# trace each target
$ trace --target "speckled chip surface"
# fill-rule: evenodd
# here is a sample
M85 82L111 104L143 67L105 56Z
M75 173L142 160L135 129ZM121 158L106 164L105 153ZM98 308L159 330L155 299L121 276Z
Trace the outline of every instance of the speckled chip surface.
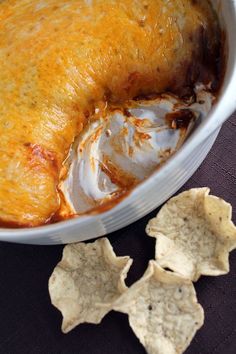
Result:
M65 334L81 323L100 323L103 317L111 310L113 302L127 289L124 281L128 271L132 263L131 257L116 257L112 247L108 239L104 238L88 244L83 243L67 245L64 249L62 259L55 268L49 280L49 291L52 303L56 307L61 311L63 317L62 330Z
M198 280L201 275L209 275L214 276L229 273L229 252L233 250L236 246L236 228L231 220L232 216L232 206L223 200L209 194L210 190L207 188L200 188L187 191L171 199L165 204L156 217L149 222L146 229L148 235L156 238L156 259L159 265L164 268L168 268L181 274L185 277L194 281Z
M202 326L204 319L204 315L202 307L198 304L194 288L192 282L174 273L165 271L154 261L150 261L148 268L143 277L126 291L117 301L114 306L115 310L128 314L129 318L129 322L134 332L146 349L147 353L154 354L182 354L189 345L197 330Z

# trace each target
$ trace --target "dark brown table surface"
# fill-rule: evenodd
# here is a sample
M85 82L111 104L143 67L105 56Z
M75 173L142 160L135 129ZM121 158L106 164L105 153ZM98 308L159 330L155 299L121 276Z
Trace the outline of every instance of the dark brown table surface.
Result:
M37 246L17 245L0 243L0 354L25 354L29 353L56 354L64 353L93 354L141 354L146 353L129 327L126 315L113 312L107 315L100 325L81 325L67 335L63 335L60 330L61 320L61 315L50 303L47 286L49 277L53 269L61 257L63 246ZM196 285L199 300L205 310L205 324L199 332L188 350L186 354L236 354L236 251L230 255L231 272L227 275L219 277L202 277ZM212 193L225 199L233 205L233 219L236 223L236 113L225 123L213 148L204 162L195 174L181 190L209 185ZM145 235L145 226L150 218L155 216L156 212L127 227L110 235L109 238L117 254L122 255L129 254L134 259L134 263L129 274L127 282L129 286L142 275L150 259L154 257L154 239Z

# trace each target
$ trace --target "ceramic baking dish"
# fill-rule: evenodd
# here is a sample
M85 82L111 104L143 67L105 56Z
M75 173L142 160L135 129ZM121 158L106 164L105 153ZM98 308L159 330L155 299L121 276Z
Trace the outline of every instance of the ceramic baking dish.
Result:
M110 233L132 223L152 211L164 202L176 192L191 176L196 170L205 158L212 146L224 121L231 115L236 108L236 42L235 38L236 28L236 1L228 0L212 0L212 1L218 12L226 33L228 51L225 77L218 101L214 106L207 118L201 122L182 147L165 165L137 187L122 201L112 209L106 212L95 215L84 216L50 225L37 227L30 229L0 229L0 240L11 242L35 244L55 244L75 242L86 240Z

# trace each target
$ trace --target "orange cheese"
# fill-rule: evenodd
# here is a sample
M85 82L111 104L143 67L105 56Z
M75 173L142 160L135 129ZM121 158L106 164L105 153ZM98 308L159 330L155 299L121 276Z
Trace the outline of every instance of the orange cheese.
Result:
M60 204L57 188L62 164L75 137L79 134L87 118L98 102L105 100L110 101L121 101L135 96L166 91L180 92L199 78L199 63L204 64L203 43L209 57L215 54L217 26L213 12L207 0L176 0L172 1L162 0L6 0L0 2L0 219L3 224L11 223L22 226L34 226L46 223L58 209ZM197 69L192 70L195 62Z

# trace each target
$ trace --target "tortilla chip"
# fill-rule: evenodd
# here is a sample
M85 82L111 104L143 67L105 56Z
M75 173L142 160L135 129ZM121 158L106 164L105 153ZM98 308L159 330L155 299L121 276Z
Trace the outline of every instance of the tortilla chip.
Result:
M107 238L103 238L89 244L81 243L68 245L64 248L62 260L58 264L54 270L49 280L49 291L52 303L56 307L60 310L63 316L62 330L65 334L81 323L87 322L96 324L101 322L102 318L112 309L112 304L127 288L124 281L128 271L132 263L131 257L116 257L112 247Z
M204 319L204 313L202 307L198 304L195 291L192 282L174 273L165 271L154 261L150 261L149 266L143 277L126 291L117 301L114 306L115 310L128 314L130 325L134 332L146 349L149 354L175 354L183 353L189 345L197 330L203 325Z
M146 230L148 235L156 238L156 260L161 267L170 269L181 274L185 277L194 281L197 281L201 275L209 275L214 276L229 273L229 252L233 250L236 246L236 228L231 220L232 216L232 206L221 199L207 194L211 191L207 188L191 189L169 200L160 211L157 216L148 223Z

